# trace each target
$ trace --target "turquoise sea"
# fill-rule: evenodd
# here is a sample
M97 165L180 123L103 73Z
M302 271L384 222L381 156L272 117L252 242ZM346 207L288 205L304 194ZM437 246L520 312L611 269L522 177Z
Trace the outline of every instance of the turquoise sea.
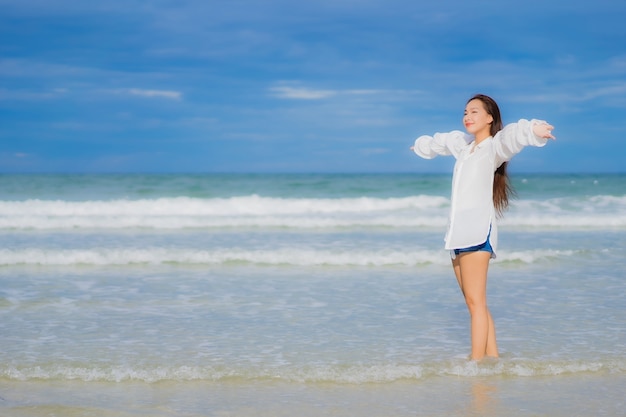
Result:
M500 223L499 254L491 264L488 287L489 304L496 323L501 359L469 362L469 318L443 244L449 205L450 175L399 174L369 175L327 174L169 175L0 175L0 415L9 416L615 416L624 416L626 381L626 175L513 174L517 197Z

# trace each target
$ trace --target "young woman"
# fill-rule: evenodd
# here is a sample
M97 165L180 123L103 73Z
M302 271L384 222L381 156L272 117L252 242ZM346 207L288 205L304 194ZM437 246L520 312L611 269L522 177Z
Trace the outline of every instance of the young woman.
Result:
M422 158L431 159L438 155L453 155L456 159L452 181L451 207L448 228L445 239L445 248L451 251L452 265L459 285L470 313L471 333L471 360L479 360L486 356L497 357L498 352L494 322L487 307L486 289L489 260L496 257L497 241L496 216L500 216L507 207L511 190L506 169L508 161L526 146L544 146L548 139L555 139L552 134L553 126L543 121L522 119L503 128L500 112L496 102L491 98L482 94L472 97L466 104L463 121L467 134L460 131L418 137L411 149Z

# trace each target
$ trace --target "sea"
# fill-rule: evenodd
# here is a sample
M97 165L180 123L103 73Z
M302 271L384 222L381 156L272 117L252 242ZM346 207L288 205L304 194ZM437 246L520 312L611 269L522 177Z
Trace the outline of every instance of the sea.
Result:
M626 174L512 174L516 197L499 224L499 249L489 268L488 303L496 325L501 358L471 361L468 313L443 244L450 202L450 174L196 174L0 175L0 416L426 416L626 416Z

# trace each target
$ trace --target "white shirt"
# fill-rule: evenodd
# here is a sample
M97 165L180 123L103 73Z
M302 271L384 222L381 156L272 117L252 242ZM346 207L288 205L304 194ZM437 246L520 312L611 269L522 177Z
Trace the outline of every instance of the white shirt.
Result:
M473 136L460 131L454 131L447 133L437 133L433 136L421 136L415 140L414 152L423 158L431 159L438 155L453 155L456 159L452 181L451 205L448 229L445 238L445 248L449 250L470 247L484 243L488 236L495 255L497 247L497 226L495 220L495 209L493 203L493 183L495 170L504 162L508 161L526 146L544 146L548 140L535 136L531 126L544 121L522 119L517 122L507 125L493 137L488 138L475 145Z

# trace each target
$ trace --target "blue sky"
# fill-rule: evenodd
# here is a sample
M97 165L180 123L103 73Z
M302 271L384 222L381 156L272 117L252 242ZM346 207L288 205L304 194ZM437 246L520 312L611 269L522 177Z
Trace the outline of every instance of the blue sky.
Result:
M541 149L527 149L511 163L513 172L626 172L626 2L622 0L571 1L563 2L540 0L511 1L319 0L142 1L138 0L0 0L0 172L449 172L453 162L447 158L423 161L408 150L416 136L462 128L461 119L466 100L479 91L498 100L506 124L521 118L542 118L555 125L556 141Z

